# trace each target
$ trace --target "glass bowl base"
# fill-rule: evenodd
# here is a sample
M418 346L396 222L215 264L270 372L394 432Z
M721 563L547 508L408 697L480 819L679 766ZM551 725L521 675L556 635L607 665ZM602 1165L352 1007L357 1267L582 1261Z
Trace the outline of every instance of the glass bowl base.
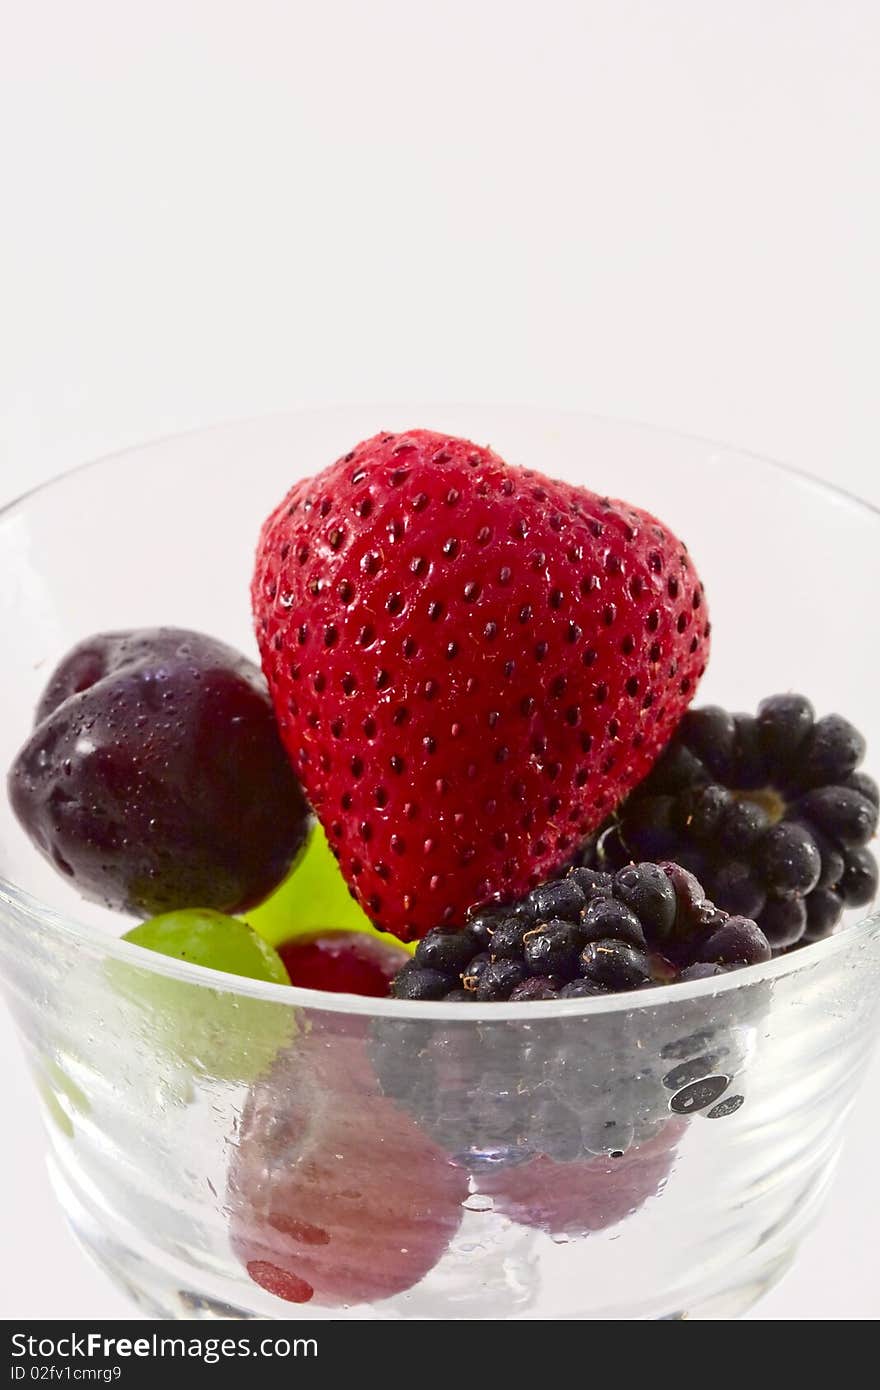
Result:
M141 1234L111 1230L105 1213L98 1214L84 1193L73 1186L55 1158L48 1160L52 1184L74 1238L92 1260L147 1317L168 1321L199 1320L273 1320L272 1311L252 1311L235 1302L228 1274L207 1269L195 1270L184 1252L178 1257L151 1247ZM793 1261L806 1227L811 1224L802 1207L790 1225L786 1223L786 1243L781 1249L778 1239L771 1239L747 1261L730 1271L735 1281L723 1288L715 1287L703 1297L696 1296L650 1312L622 1310L614 1317L584 1309L579 1320L733 1320L742 1316L785 1275ZM279 1316L290 1322L300 1315L305 1319L384 1320L379 1309L315 1310L285 1304ZM814 1194L809 1206L818 1209L825 1191ZM199 1273L198 1288L192 1275ZM437 1320L445 1320L439 1311Z

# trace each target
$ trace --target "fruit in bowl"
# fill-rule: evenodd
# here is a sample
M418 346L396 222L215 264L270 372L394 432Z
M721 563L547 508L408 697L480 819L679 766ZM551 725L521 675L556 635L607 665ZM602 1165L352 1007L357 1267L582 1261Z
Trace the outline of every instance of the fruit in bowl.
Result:
M267 519L257 549L251 598L265 678L242 656L211 637L170 627L101 634L80 643L56 668L37 707L35 728L10 770L10 799L35 844L85 895L142 916L190 911L240 913L277 949L304 987L463 1003L570 999L697 978L755 962L831 930L845 905L864 905L876 890L876 867L867 843L877 827L877 786L860 767L865 740L837 714L817 719L807 699L789 694L766 699L756 718L689 707L708 658L710 629L704 590L685 545L647 511L506 463L489 448L419 429L369 438L317 475L296 484ZM382 930L421 942L412 962L395 955ZM156 923L132 936L145 944L156 938Z
M170 627L101 634L80 643L56 668L37 707L35 728L10 770L10 799L35 844L85 895L134 913L243 912L311 988L385 990L398 998L528 1002L647 987L750 964L832 929L844 905L865 905L877 884L868 842L877 825L877 786L859 766L865 749L860 733L837 714L816 720L808 700L791 694L765 700L756 719L689 707L708 658L710 630L703 587L683 542L647 511L515 466L468 440L414 430L369 438L313 478L297 483L265 522L257 549L251 600L266 681L245 658L211 637ZM421 943L411 963L378 944L383 929ZM311 835L308 797L322 824Z
M419 1281L455 1240L462 1191L492 1196L497 1208L529 1230L587 1236L651 1199L674 1160L685 1122L737 1115L767 999L759 978L736 991L669 989L654 1009L650 991L755 967L834 928L841 905L865 905L875 891L876 786L860 766L864 744L846 720L815 714L802 696L772 696L753 718L690 707L708 658L710 630L703 584L683 543L649 512L506 464L486 447L419 430L373 437L289 492L264 524L251 593L263 672L214 638L167 628L103 634L79 644L53 676L9 782L13 806L39 849L85 895L149 920L129 934L135 945L266 983L268 1000L290 979L336 1017L337 1062L321 1048L321 1025L256 1034L246 1066L237 1054L251 1015L223 987L204 991L206 1014L187 1017L185 1003L133 989L145 1013L168 1018L167 1045L179 1064L249 1088L241 1153L230 1177L237 1251L255 1282L284 1299L328 1304L392 1297ZM375 1016L329 995L391 996ZM415 1230L418 1190L438 1193L429 1226ZM341 1190L331 1155L345 1153L361 1184ZM414 1177L390 1197L383 1190L410 1163ZM391 1135L391 1165L375 1147L378 1130ZM322 1089L346 1097L347 1110L333 1114ZM543 1190L552 1185L565 1198L551 1210ZM350 1206L355 1186L366 1201L362 1218ZM416 944L413 956L378 935Z

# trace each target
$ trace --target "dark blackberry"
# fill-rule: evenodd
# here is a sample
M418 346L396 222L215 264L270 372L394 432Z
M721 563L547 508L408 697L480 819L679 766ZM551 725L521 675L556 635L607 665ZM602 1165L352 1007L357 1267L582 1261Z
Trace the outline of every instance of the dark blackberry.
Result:
M528 896L528 900L534 907L537 920L544 921L559 919L575 922L579 920L581 912L586 902L586 896L581 886L571 874L564 877L550 881L533 890Z
M467 1003L474 1002L474 994L462 988L455 988L445 995L443 997L444 1002Z
M558 992L558 998L565 999L590 997L609 993L606 988L594 980L582 977L566 983Z
M437 1000L446 996L454 986L454 977L433 969L421 968L413 961L402 967L393 980L391 987L392 996L399 999L414 1000Z
M843 900L840 894L829 888L818 889L806 899L806 926L803 939L807 942L819 940L831 934L841 918L844 908Z
M796 784L806 788L838 785L854 772L864 757L866 749L864 737L851 723L838 715L831 714L817 721L805 742L799 757L799 765L795 779Z
M821 856L815 840L806 827L796 823L781 821L769 828L760 845L757 867L771 895L778 898L805 897L817 886L822 870Z
M494 1002L507 1000L514 987L522 982L526 976L526 967L521 962L504 959L490 962L481 972L475 991L476 1002Z
M466 932L436 928L431 931L418 943L413 959L416 966L454 976L459 976L474 954L473 945Z
M637 915L622 902L616 899L594 899L584 912L581 925L582 939L586 941L595 941L614 939L642 949L647 945L645 931Z
M464 931L436 927L419 943L413 960L404 965L394 985L399 998L436 998L461 988L482 1003L508 999L516 989L515 1001L543 997L537 989L518 989L530 976L551 981L555 991L585 975L606 989L631 989L637 985L673 983L679 971L705 958L702 947L728 921L728 914L708 898L699 880L678 862L628 864L612 875L580 866L533 890L528 896L530 904L554 905L572 913L578 908L576 919L557 917L531 922L531 914L513 915L516 904L495 907L471 919ZM718 866L715 874L721 887L742 904L737 921L752 917L745 904L763 907L763 889L753 881L751 867L736 861ZM791 878L790 862L808 846L818 855L807 831L792 824L777 827L791 852L785 863ZM778 911L773 919L776 937L793 937L797 924L790 913L783 922ZM851 891L865 893L867 865L853 861ZM747 954L748 961L763 959L768 945L751 919L756 951Z
M727 973L725 967L720 964L700 961L682 970L679 977L680 981L685 982L717 977Z
M754 921L743 917L732 916L722 924L698 947L696 960L726 966L744 966L762 963L770 959L771 952L767 939Z
M839 890L844 904L848 907L860 907L869 905L876 895L878 882L878 866L871 852L864 848L849 850L843 857L843 871L839 881Z
M509 996L510 1002L533 1001L543 1001L557 997L558 991L556 983L552 977L548 976L534 975L515 985Z
M877 889L877 868L867 845L877 828L880 794L876 781L858 768L865 751L865 740L849 721L834 713L816 720L811 703L799 694L782 694L763 700L756 716L733 714L714 706L689 711L682 720L674 738L650 774L619 809L614 824L597 838L596 865L611 871L632 860L659 857L696 873L717 908L765 923L774 950L782 950L827 932L838 905L865 908ZM672 935L677 941L687 934L688 923L680 915ZM805 913L779 906L794 899L806 905ZM818 895L810 917L807 911L812 895ZM697 921L698 931L710 924Z
M736 728L733 715L716 705L689 710L684 716L679 729L679 736L663 760L669 759L677 766L680 761L680 749L686 749L696 761L692 772L680 786L688 786L700 780L706 780L705 769L719 782L725 784L730 776L734 763Z
M876 832L878 819L878 809L865 797L851 788L840 786L826 786L808 792L798 804L801 816L815 825L830 839L844 848L859 848L865 846Z
M557 975L568 981L576 974L579 954L584 942L584 937L580 927L571 922L560 920L552 920L545 924L540 924L526 933L522 953L527 971L536 976Z
M464 932L471 939L473 951L488 951L492 933L500 918L492 912L479 913L470 919L465 926Z
M657 864L644 863L639 865L629 865L618 871L613 881L613 893L629 909L643 926L645 932L655 941L663 941L673 930L677 909L677 901L675 891L668 877Z
M576 882L587 900L595 896L610 895L613 889L613 875L607 872L599 871L587 867L575 866L568 870L568 877Z
M858 792L876 807L880 806L880 788L874 778L862 771L856 771L848 776L842 784L847 787Z
M489 935L488 946L489 953L493 959L522 959L523 939L526 932L533 929L529 922L513 917L500 920Z
M712 873L706 885L713 901L725 901L728 911L754 919L765 907L767 899L766 889L756 879L752 867L747 863L734 860L720 864Z
M783 694L763 700L758 708L757 723L762 746L771 776L776 775L787 767L813 727L814 711L810 702L804 696Z
M646 953L629 944L618 939L603 939L587 943L580 957L580 970L584 977L612 991L621 991L639 988L652 982L651 964Z
M772 899L766 904L761 916L761 928L774 952L788 949L800 942L804 935L807 923L807 908L803 898L791 898L787 899Z
M491 963L491 958L488 953L480 952L474 956L466 967L461 971L461 984L464 989L472 992L476 991L483 974Z

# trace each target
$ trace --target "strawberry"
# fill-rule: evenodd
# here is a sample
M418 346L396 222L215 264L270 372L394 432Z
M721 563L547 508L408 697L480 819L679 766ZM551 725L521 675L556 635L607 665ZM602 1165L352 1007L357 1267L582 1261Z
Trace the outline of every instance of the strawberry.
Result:
M417 430L370 438L314 478L298 482L262 527L252 591L257 637L282 736L352 891L376 924L408 941L490 899L515 898L548 875L649 771L692 698L707 659L709 628L701 583L682 543L648 513L506 463L489 449L437 433Z

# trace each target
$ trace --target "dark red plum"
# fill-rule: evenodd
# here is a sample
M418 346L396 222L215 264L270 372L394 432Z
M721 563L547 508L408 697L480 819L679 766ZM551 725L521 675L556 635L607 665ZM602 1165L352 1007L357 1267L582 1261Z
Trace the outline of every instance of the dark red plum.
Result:
M35 729L9 771L9 794L14 811L36 847L89 898L140 917L186 907L212 908L232 914L257 904L279 884L306 838L309 812L305 797L281 744L265 682L258 668L235 650L207 636L173 627L98 634L75 646L55 670L38 705Z

